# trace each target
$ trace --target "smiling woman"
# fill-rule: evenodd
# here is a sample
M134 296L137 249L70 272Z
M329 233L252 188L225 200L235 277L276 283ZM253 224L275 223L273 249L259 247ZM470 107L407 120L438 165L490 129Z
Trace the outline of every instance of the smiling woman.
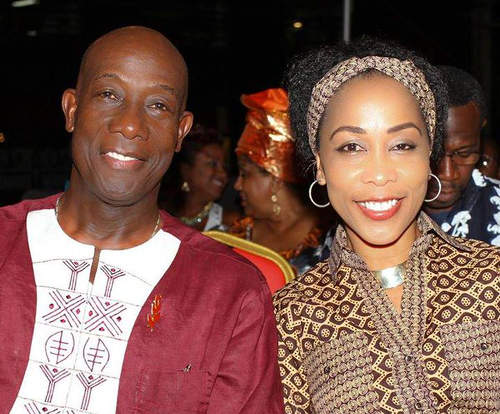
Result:
M322 250L322 232L319 218L304 199L303 179L296 170L295 144L290 128L288 111L288 98L284 89L276 88L242 96L241 101L248 109L245 127L237 145L236 151L240 172L234 187L240 194L246 217L233 223L229 231L236 235L279 252L293 267L297 274L303 273L319 260Z
M499 280L500 254L498 249L478 241L454 239L445 234L421 210L431 173L431 161L438 160L446 111L446 93L438 70L412 52L393 45L365 39L350 44L310 51L294 59L286 72L292 126L301 154L308 164L315 164L317 183L326 186L330 202L342 221L332 242L330 257L290 283L274 296L280 340L278 352L287 413L315 413L444 412L457 407L492 410L498 407L500 391L500 358L497 349L500 342ZM475 355L473 365L463 365L461 355Z
M174 163L163 180L163 185L160 194L160 203L165 209L181 219L184 223L201 231L214 230L226 230L228 225L238 218L237 212L226 210L215 201L220 199L228 181L226 166L226 157L224 152L223 143L216 130L200 125L196 125L187 136L179 153L174 159Z

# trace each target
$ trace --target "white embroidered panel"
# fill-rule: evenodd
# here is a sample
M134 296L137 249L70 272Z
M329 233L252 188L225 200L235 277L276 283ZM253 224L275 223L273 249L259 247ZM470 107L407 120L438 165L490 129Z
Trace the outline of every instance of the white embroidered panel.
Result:
M35 325L28 364L18 396L10 414L66 414L81 413L104 414L114 413L116 409L119 381L128 340L140 310L155 286L170 266L179 248L180 240L168 233L161 230L149 241L130 249L101 251L94 284L89 283L90 269L94 253L94 247L80 243L66 235L59 226L53 209L30 212L27 219L28 240L37 290L37 305Z

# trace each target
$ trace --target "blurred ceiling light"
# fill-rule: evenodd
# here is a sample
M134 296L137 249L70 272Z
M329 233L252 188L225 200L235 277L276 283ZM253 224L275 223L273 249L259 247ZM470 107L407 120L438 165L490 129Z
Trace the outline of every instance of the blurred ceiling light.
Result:
M25 7L39 4L39 0L16 0L11 3L12 7Z
M303 27L303 23L300 21L296 21L292 23L293 28L298 29L304 28Z

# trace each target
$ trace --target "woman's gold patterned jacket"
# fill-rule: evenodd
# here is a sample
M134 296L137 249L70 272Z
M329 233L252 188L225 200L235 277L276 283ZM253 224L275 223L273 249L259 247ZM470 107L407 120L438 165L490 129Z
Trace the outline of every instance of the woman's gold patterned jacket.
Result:
M274 300L279 336L279 361L284 393L286 413L441 413L500 413L500 249L478 241L451 238L422 212L417 222L421 233L411 249L404 286L401 313L396 312L389 299L362 259L348 248L345 230L339 225L333 244L331 257L287 285L275 295Z

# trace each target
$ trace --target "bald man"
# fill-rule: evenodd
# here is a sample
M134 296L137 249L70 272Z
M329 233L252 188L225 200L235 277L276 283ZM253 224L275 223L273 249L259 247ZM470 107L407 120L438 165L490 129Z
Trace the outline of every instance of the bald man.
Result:
M65 90L62 99L67 131L72 133L72 169L69 188L65 193L0 209L0 338L0 413L62 413L282 413L282 402L277 365L277 340L269 290L261 274L248 262L157 209L159 183L192 124L193 115L185 109L188 82L185 61L173 45L159 33L143 27L126 27L109 33L90 45L83 58L76 88Z

